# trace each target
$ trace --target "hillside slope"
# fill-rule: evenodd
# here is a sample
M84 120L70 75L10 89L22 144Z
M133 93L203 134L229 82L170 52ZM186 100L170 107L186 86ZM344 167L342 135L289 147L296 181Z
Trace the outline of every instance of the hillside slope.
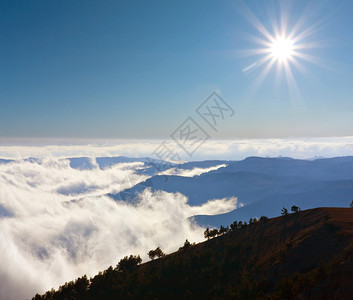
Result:
M160 259L143 264L130 271L121 272L111 268L89 280L85 277L64 285L57 292L51 291L42 296L36 295L35 299L265 299L352 299L353 295L353 208L317 208L277 218L259 221L246 226L242 226L224 235L196 245L186 247Z

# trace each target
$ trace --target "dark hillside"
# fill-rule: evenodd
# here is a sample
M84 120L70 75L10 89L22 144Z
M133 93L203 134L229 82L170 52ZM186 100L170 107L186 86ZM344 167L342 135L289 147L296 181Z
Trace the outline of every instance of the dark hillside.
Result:
M89 280L84 277L62 287L56 292L52 291L42 296L37 295L35 299L265 299L353 299L353 208L319 208L291 214L286 216L256 222L245 226L241 226L228 233L196 245L187 247L164 257L141 265L130 271L119 271L111 268Z

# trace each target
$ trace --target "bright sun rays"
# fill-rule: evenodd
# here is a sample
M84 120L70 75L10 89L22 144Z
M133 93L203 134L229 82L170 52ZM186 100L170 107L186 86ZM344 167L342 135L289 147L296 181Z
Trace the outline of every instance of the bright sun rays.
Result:
M271 70L275 70L277 79L285 79L291 94L295 98L300 98L300 92L294 74L294 69L296 69L307 77L308 71L305 67L305 62L314 63L323 67L319 59L310 53L313 48L321 47L318 42L313 41L313 36L319 29L321 22L315 23L307 17L311 14L303 12L302 16L294 23L290 21L285 9L283 9L277 14L272 14L269 18L270 22L266 26L247 8L243 6L242 13L244 16L253 26L257 31L257 35L250 35L250 41L254 44L254 48L244 51L245 56L254 57L250 64L243 69L243 72L250 72L256 69L260 70L258 75L255 80L253 90L256 90L263 82Z
M287 38L283 37L279 37L273 41L271 48L271 54L274 59L275 59L279 62L283 62L288 60L292 58L294 48L293 41Z

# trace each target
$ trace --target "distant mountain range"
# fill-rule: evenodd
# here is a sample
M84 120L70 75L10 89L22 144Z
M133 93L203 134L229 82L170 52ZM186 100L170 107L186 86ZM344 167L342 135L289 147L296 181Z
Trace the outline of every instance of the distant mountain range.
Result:
M263 215L270 217L278 216L283 206L289 209L293 204L305 209L325 206L348 207L353 198L353 157L343 157L326 159L306 160L300 160L288 158L270 158L250 157L241 161L213 161L191 162L180 165L178 169L184 170L196 168L206 168L223 164L228 166L193 177L187 177L171 175L155 175L143 182L131 188L110 196L114 199L118 200L133 201L142 190L147 187L153 190L161 190L173 193L178 192L188 196L190 205L200 205L212 199L218 199L237 196L242 206L231 212L225 214L212 216L194 216L197 223L206 226L218 226L222 224L228 225L235 220L247 221L252 217L259 217Z
M240 161L211 160L190 162L179 164L167 162L150 158L131 158L123 156L118 157L100 157L96 158L82 157L68 158L71 168L82 170L91 170L97 168L104 170L118 164L139 162L143 165L136 169L136 173L147 175L148 179L136 185L131 186L119 193L109 193L108 196L117 201L127 201L134 202L145 188L149 188L154 191L160 190L172 193L180 193L188 197L190 206L199 206L210 200L234 197L238 197L238 208L230 212L219 215L199 215L192 218L199 224L205 226L214 226L227 225L236 220L246 221L251 218L263 216L274 217L279 215L283 206L289 209L293 204L305 209L326 206L347 207L353 199L353 157L342 157L322 159L302 160L283 157L275 158L250 157ZM182 176L184 172L195 170L201 170L201 175ZM0 165L15 162L14 160L0 159ZM160 175L169 168L173 169L172 175ZM41 163L41 159L29 158L25 161ZM0 215L7 215L7 211L0 207ZM222 166L215 170L207 171L207 168Z

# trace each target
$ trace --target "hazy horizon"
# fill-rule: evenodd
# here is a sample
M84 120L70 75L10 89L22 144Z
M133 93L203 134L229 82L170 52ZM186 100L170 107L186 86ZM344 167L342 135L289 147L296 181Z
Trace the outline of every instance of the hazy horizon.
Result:
M162 140L132 140L83 140L79 142L76 140L43 139L37 140L30 139L26 141L17 139L10 141L0 143L0 158L5 159L23 159L31 157L37 158L56 157L60 158L79 157L111 157L115 156L140 157L150 157L156 159L164 159L154 152L165 141L169 148L179 155L180 161L219 160L240 160L251 156L268 157L287 157L301 159L326 158L345 156L349 156L353 154L353 136L351 137L312 138L272 139L246 139L224 140L211 139L205 142L190 155L180 148L177 143L170 139Z

